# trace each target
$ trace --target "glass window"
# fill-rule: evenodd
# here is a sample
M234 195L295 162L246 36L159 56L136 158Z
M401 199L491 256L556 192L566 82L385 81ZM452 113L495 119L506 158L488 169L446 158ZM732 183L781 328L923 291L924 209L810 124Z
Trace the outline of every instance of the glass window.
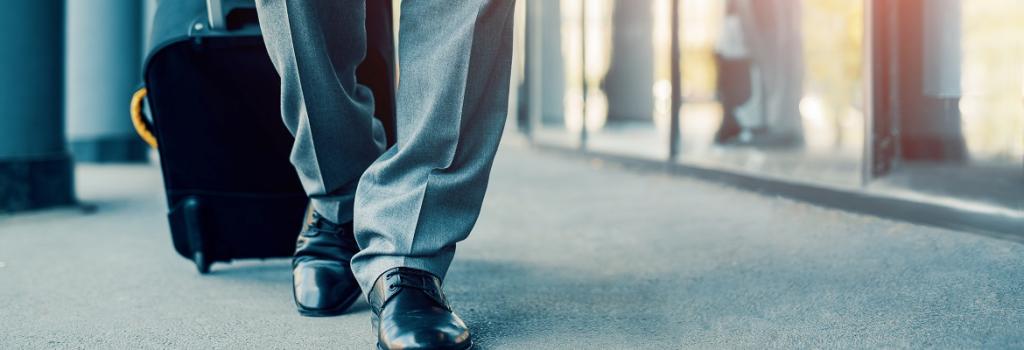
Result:
M848 0L682 0L682 89L684 101L681 114L682 160L767 175L857 188L861 182L860 162L864 138L863 83L863 2Z
M541 142L588 149L596 151L659 159L667 159L667 127L656 128L655 117L655 61L657 57L655 31L655 0L616 1L612 0L573 0L551 1L530 1L536 12L528 12L538 18L528 22L539 40L529 47L535 50L529 57L541 63L541 67L527 67L527 75L536 78L537 93L530 96L541 101L534 107L534 138Z
M876 138L893 147L880 147L875 174L879 178L871 187L886 191L904 190L944 200L955 198L961 204L979 205L993 209L1006 208L1024 211L1024 69L1024 42L1014 39L1024 35L1024 3L1012 0L975 1L939 0L920 2L891 1L880 1L883 7L875 15L880 16L879 63L893 67L884 76L876 73L878 98L892 100L888 107L881 110L876 119L891 126L891 130L876 130Z
M914 196L1011 210L1017 216L1024 210L1024 41L1014 39L1024 34L1024 2L1013 0L966 1L960 0L529 0L526 19L525 98L535 142L657 160L668 160L672 93L672 3L678 1L682 105L679 115L679 163L828 186Z

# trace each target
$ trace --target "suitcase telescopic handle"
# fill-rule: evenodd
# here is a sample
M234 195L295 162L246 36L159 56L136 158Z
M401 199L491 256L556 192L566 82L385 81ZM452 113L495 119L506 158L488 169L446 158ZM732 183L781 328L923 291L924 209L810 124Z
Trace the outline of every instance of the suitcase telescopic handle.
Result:
M250 8L255 9L255 0L206 0L210 29L219 30L227 30L227 17L233 10L241 8Z

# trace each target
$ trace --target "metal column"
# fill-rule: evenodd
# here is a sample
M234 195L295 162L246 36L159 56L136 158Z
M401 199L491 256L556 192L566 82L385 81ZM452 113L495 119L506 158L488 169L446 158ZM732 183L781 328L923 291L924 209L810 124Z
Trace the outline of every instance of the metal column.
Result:
M681 37L680 0L671 0L670 10L671 12L671 42L670 46L671 54L670 72L671 76L671 95L669 143L669 160L674 161L679 157L680 149L680 117L682 105L682 81L681 62L682 58Z
M587 39L587 19L588 15L587 4L587 0L580 0L580 48L581 52L580 56L581 82L581 125L579 135L579 150L586 150L589 136L587 119L588 107L588 97L587 56L588 52Z
M0 73L0 107L2 111L0 118L0 212L18 211L70 204L74 203L71 161L66 148L63 117L64 43L65 0L7 0L0 14Z
M542 104L541 103L543 96L541 92L543 75L541 60L543 31L542 30L543 2L548 0L526 0L526 7L524 23L525 44L523 52L524 72L524 78L518 102L521 106L519 123L520 129L532 139L535 131L541 127Z
M129 119L128 102L133 92L140 82L141 55L144 29L142 21L143 1L103 0L67 0L67 96L66 113L68 125L68 136L72 153L77 161L98 162L139 162L147 160L147 147L136 137Z

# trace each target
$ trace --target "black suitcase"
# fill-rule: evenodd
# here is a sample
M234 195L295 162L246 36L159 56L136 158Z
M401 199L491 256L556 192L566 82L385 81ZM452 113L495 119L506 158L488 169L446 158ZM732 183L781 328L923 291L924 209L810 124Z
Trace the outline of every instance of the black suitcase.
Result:
M280 82L261 39L253 0L164 0L159 2L153 25L152 46L148 53L143 73L145 85L133 98L133 120L142 137L158 149L169 209L168 215L174 247L179 254L194 261L200 273L208 273L212 264L236 259L286 257L292 255L308 201L289 159L293 139L283 124L280 114ZM359 80L373 89L376 101L376 113L388 132L388 139L394 141L394 56L391 1L367 1L368 55L359 69Z

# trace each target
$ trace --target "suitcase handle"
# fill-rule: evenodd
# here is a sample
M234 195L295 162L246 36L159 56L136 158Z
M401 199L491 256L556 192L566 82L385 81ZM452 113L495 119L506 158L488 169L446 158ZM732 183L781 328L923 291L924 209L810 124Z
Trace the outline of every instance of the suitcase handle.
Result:
M148 119L144 115L142 105L148 92L148 90L144 87L136 91L132 97L130 110L131 120L137 133L143 141L144 141L151 147L155 149L158 148L158 143L154 133L151 131L153 130L152 125Z
M206 0L208 17L210 28L214 30L228 30L228 15L234 10L241 8L250 8L255 9L255 2L252 0Z

